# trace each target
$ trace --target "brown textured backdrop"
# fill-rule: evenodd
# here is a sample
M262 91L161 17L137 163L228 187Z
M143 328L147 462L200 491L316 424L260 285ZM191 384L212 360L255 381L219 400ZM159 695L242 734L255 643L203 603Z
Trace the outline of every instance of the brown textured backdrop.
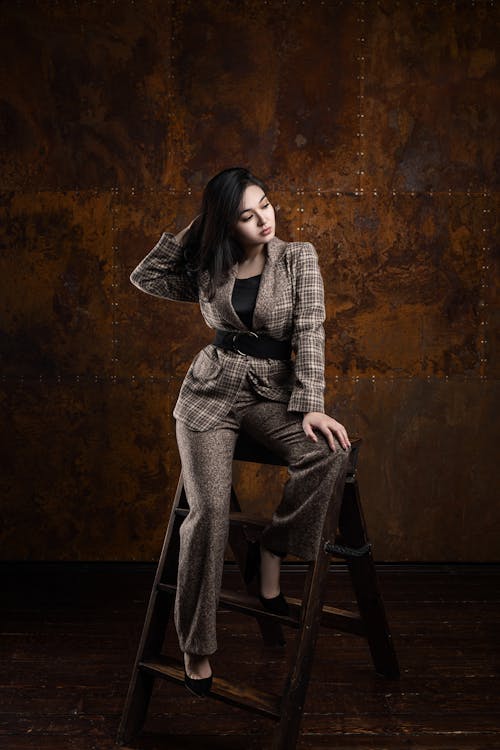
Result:
M4 58L0 97L2 220L2 418L6 438L3 446L1 552L4 559L89 560L153 560L158 556L179 468L171 410L192 355L212 338L195 305L178 305L142 294L129 283L129 273L165 230L179 231L196 214L203 184L220 168L246 164L269 183L271 199L279 206L277 236L313 241L319 253L326 286L328 410L364 439L359 476L366 517L378 560L499 560L500 511L498 500L498 308L495 303L498 258L493 251L498 193L497 123L498 97L498 9L493 2L300 1L160 0L96 2L14 0L1 3L0 39ZM262 511L272 512L284 474L261 468L254 474L237 470L245 508L266 487Z

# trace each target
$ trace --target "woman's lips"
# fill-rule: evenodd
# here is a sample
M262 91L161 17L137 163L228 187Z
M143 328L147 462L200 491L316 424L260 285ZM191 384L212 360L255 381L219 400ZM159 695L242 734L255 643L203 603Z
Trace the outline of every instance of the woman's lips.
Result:
M261 232L262 235L266 235L270 233L273 230L271 229L273 228L269 227L267 228Z

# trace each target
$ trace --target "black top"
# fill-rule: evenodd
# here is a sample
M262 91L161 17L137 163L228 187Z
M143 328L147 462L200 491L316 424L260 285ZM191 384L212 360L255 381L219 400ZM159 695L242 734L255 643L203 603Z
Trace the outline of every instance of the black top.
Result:
M252 329L252 319L259 288L261 278L261 274L246 278L236 278L232 295L232 304L235 310L242 321L246 325L248 329Z

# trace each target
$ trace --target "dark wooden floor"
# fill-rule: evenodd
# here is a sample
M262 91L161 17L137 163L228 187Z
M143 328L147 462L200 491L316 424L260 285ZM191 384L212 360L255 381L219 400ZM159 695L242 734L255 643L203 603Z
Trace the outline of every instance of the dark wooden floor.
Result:
M319 638L297 750L318 748L355 749L438 748L442 750L500 748L500 567L489 566L379 566L379 578L402 670L401 681L388 681L374 675L365 641L323 629ZM116 747L115 737L156 566L125 564L4 563L0 565L3 583L1 632L0 741L1 750L108 750ZM182 686L163 681L155 690L146 727L134 747L152 750L234 750L267 748L274 722L216 701L196 699ZM272 691L280 689L289 651L263 647L255 621L227 611L218 612L219 649L211 661L215 674L232 679L239 673L242 680ZM344 606L354 605L349 582L341 565L331 573L327 601ZM285 564L282 582L283 592L300 597L303 574ZM180 656L173 626L168 631L166 653ZM222 585L238 587L236 575L228 568Z

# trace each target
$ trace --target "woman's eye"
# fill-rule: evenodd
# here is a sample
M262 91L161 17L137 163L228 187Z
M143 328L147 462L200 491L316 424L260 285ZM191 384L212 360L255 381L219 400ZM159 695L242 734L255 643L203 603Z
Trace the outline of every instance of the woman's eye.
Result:
M241 221L250 221L250 220L253 216L253 214L249 214L251 215L249 216L242 217ZM261 207L264 208L268 208L272 205L269 203L263 203L265 204Z

